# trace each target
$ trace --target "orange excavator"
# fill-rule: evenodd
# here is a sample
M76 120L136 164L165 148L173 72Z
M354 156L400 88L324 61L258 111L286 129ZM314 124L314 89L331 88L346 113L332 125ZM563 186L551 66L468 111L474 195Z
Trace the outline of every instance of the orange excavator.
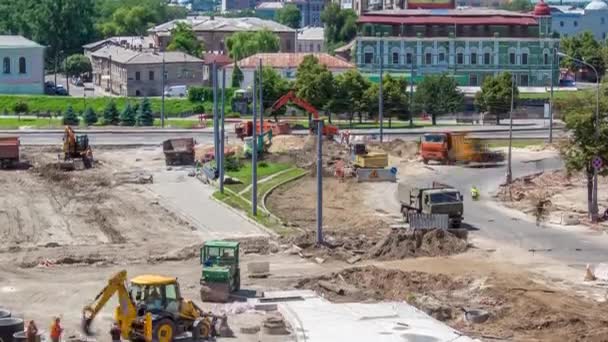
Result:
M291 103L305 110L311 114L315 120L320 119L319 113L315 107L303 99L297 97L293 91L289 91L289 92L281 97L273 104L271 108L271 113L279 109L288 103ZM329 124L325 124L323 127L323 135L330 139L331 139L338 134L338 129L336 126ZM311 133L316 133L316 125L309 121L309 126Z

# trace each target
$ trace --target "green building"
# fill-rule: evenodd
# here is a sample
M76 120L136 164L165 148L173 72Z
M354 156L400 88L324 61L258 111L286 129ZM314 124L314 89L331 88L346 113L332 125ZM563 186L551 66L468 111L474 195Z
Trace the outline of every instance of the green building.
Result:
M559 39L554 37L551 28L550 8L541 1L536 7L533 13L522 13L488 9L421 9L389 10L365 13L358 19L358 32L356 48L356 65L362 73L367 74L373 80L377 80L381 66L386 73L411 79L412 75L415 82L430 74L447 73L455 78L461 86L480 86L486 76L506 71L515 75L518 86L542 87L550 85L552 69L554 86L559 83L559 67L553 64L553 50L558 48Z

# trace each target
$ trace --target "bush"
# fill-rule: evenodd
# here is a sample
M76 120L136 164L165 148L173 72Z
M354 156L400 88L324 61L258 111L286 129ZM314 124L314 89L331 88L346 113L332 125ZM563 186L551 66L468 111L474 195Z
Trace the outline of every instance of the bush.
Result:
M260 162L258 165L259 167L264 168L268 167L269 165L265 162Z
M198 104L194 106L192 110L194 114L199 114L206 113L206 110L204 105L202 104Z
M137 125L140 126L153 126L154 122L154 118L153 116L150 102L148 98L144 98L141 103L138 109L136 120L137 120Z
M87 108L85 111L83 118L86 125L89 126L94 125L98 120L97 114L95 112L91 107L87 107Z
M29 107L27 103L22 101L18 101L20 102L15 103L13 107L13 111L17 114L26 113L28 113L29 109Z
M225 165L225 167L224 165L226 171L234 172L238 171L241 167L240 161L236 157L230 156L232 157L227 157L224 159Z
M103 115L103 122L101 122L105 125L117 125L119 122L119 114L115 103L112 99L110 102L108 102L104 110Z
M80 118L78 117L71 106L69 106L63 116L63 123L64 125L75 126L79 125Z
M225 118L240 118L241 116L241 114L237 112L228 112L230 113L225 114Z
M188 90L188 97L189 101L193 102L212 101L213 99L213 89L210 87L190 87Z
M130 103L127 103L120 115L120 125L123 126L134 126L136 122L135 113Z

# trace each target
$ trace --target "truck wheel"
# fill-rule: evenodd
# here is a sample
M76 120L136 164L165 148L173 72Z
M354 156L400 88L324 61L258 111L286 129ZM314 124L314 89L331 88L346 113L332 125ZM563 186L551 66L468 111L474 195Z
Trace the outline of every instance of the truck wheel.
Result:
M423 159L423 163L426 165L428 165L429 160L427 159Z
M164 318L157 323L154 327L152 338L153 342L172 342L175 335L175 326L174 322L167 318Z

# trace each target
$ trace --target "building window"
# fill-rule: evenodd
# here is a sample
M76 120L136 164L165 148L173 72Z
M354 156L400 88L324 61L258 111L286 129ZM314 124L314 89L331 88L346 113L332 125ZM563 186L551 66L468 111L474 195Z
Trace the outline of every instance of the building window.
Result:
M440 52L438 55L439 64L440 63L444 63L445 61L445 54L444 52Z
M432 64L432 54L430 53L426 53L425 56L425 64L430 65Z
M547 65L549 64L549 55L546 53L544 53L543 58L544 64Z
M471 52L470 59L470 64L474 64L473 65L477 64L477 53L473 52L472 54Z
M521 64L526 65L528 64L528 55L527 53L523 53L521 56Z
M562 21L560 21L560 27L564 27L564 22Z
M141 94L140 90L136 90L135 94L137 97L141 96Z
M312 47L315 45L311 44L309 46L309 52L314 52L314 48Z
M154 80L154 71L149 71L149 79L150 81Z
M491 54L489 52L485 52L484 55L483 60L483 64L487 65L491 64Z
M528 86L528 75L521 75L520 78L520 86Z
M321 44L317 44L317 52L320 52L321 50Z
M601 17L601 24L605 24L605 17Z
M11 72L10 58L9 57L5 57L3 60L3 73L6 74L10 74Z
M19 73L22 74L26 74L27 70L26 69L26 61L25 57L20 57L19 60Z
M457 64L464 64L464 56L462 52L458 52L457 55Z
M406 64L411 65L413 62L412 53L407 53L406 56Z
M573 22L574 27L577 27L578 26L578 22L576 21Z
M135 80L138 81L140 80L141 76L140 77L140 72L138 71L136 72L135 73Z
M392 55L392 64L399 64L399 53L397 52L393 52Z
M365 53L364 54L364 64L371 64L373 63L374 55L372 52L367 52Z
M302 52L302 45L300 44L298 44L298 52Z
M470 86L477 86L478 84L477 74L472 74L469 76L469 80Z
M516 54L514 52L510 52L512 53L509 53L509 63L512 64L516 64Z

